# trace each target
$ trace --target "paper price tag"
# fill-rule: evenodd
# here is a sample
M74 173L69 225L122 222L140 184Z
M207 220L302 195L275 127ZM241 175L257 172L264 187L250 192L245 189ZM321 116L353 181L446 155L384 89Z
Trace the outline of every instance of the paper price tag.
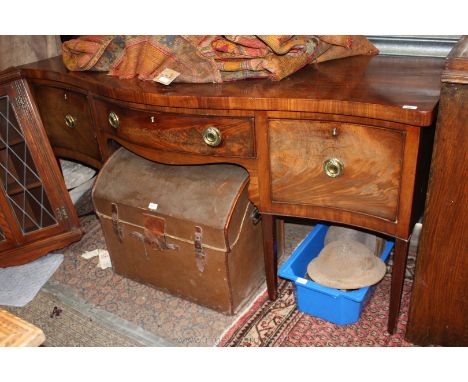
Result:
M158 204L150 202L148 206L148 209L155 211L157 210L158 206Z
M402 107L403 109L416 110L418 107L417 106L409 105L403 105Z
M112 267L110 256L107 250L103 249L94 249L96 250L84 252L81 256L84 258L88 260L92 258L97 256L99 260L97 266L102 269L104 269Z
M307 280L303 278L299 277L297 277L296 280L297 283L304 284L304 285L307 284Z
M154 78L154 81L158 82L164 85L168 85L176 79L180 74L180 73L171 69L167 68L165 68L159 75Z
M110 256L107 250L98 250L98 254L99 260L98 267L102 269L112 268L112 265L110 257Z

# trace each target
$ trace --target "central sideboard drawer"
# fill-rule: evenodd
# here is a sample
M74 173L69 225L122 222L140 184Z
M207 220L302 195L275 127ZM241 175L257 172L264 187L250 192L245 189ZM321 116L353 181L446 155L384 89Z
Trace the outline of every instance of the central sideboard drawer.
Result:
M122 106L115 103L95 100L97 120L97 125L102 131L138 145L168 151L217 156L251 158L255 156L254 133L253 117L233 117L170 113L158 111L140 110ZM205 141L203 136L209 132L214 134L220 133L220 142L211 147Z
M404 141L404 133L398 130L353 124L304 120L273 120L269 121L270 164L271 168L271 196L273 202L326 207L362 213L393 221L397 220Z

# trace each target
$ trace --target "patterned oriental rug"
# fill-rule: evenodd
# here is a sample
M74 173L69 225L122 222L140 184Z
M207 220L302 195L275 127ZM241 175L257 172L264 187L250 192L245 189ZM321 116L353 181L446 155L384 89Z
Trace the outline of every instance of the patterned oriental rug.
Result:
M48 283L51 287L69 289L86 302L96 308L108 312L161 338L175 346L391 346L404 346L411 345L403 340L407 317L411 285L411 281L407 278L402 301L402 313L397 334L391 337L385 331L388 311L389 291L389 275L381 282L357 324L345 326L337 326L301 313L296 310L294 293L291 284L286 281L280 282L279 297L274 303L268 300L266 292L259 291L259 295L245 313L241 313L236 316L227 316L117 275L109 268L104 270L97 268L97 257L86 261L80 254L98 248L106 248L100 224L95 215L89 215L81 218L81 223L85 233L83 239L63 250L65 257L64 261ZM284 260L310 231L312 225L287 223L285 227L286 248ZM411 271L406 278L413 276Z
M103 233L96 215L81 216L81 224L85 234L81 240L59 251L64 254L64 261L37 297L24 308L12 308L14 313L44 329L47 340L45 346L239 346L403 346L411 345L402 339L405 327L419 231L412 234L415 240L410 247L400 323L397 334L391 337L385 332L389 297L389 279L383 279L370 303L363 313L359 323L340 327L303 314L296 310L292 285L285 281L281 282L277 301L271 302L267 299L266 286L261 287L245 309L235 316L227 316L115 274L111 268L99 269L97 257L86 259L81 256L86 251L106 248ZM285 256L279 260L280 265L313 228L312 222L294 219L285 223ZM75 203L80 216L93 211L89 190ZM50 317L55 305L63 311L59 317ZM72 173L77 176L78 170L73 166Z
M62 250L64 257L64 261L49 281L48 285L57 289L68 290L88 304L96 308L112 314L152 334L161 338L173 346L214 346L227 327L231 326L239 316L228 316L148 286L123 277L113 272L111 268L101 269L97 267L98 258L84 259L81 254L98 248L107 249L100 224L95 215L90 215L81 218L81 225L85 232L84 237L79 241Z
M269 301L265 292L257 301L222 337L218 345L224 347L307 347L341 346L390 347L414 346L403 339L406 328L412 281L408 280L405 281L402 300L402 306L396 335L390 335L386 332L390 286L390 277L386 276L377 287L369 303L364 309L358 322L350 325L339 326L315 317L300 312L296 309L294 287L290 281L281 281L279 288L279 298L273 302Z

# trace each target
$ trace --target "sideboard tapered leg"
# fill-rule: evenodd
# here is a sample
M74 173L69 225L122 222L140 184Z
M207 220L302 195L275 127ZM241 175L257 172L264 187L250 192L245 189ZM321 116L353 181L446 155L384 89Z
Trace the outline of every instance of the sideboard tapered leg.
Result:
M395 333L400 309L401 299L405 275L406 264L409 245L409 238L407 241L397 238L395 241L392 275L391 281L390 304L389 308L388 331L391 335Z
M262 215L263 244L264 253L265 269L268 292L269 297L272 301L276 300L277 296L277 260L275 240L275 217L272 215Z

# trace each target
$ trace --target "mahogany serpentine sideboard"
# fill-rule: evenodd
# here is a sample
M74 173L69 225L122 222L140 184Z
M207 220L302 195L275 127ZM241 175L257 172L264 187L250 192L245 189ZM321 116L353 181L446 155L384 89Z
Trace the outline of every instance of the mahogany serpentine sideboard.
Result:
M262 214L263 239L268 290L271 300L277 297L277 261L275 240L275 217L293 216L359 227L396 238L388 328L392 334L397 323L409 241L414 224L423 210L443 63L443 59L429 58L378 56L360 56L311 65L278 82L261 79L218 84L172 84L168 86L136 79L124 80L93 72L68 72L59 57L14 68L0 75L0 83L24 78L30 87L55 155L80 161L99 169L116 147L122 146L148 159L168 164L232 163L243 167L250 173L249 196Z

